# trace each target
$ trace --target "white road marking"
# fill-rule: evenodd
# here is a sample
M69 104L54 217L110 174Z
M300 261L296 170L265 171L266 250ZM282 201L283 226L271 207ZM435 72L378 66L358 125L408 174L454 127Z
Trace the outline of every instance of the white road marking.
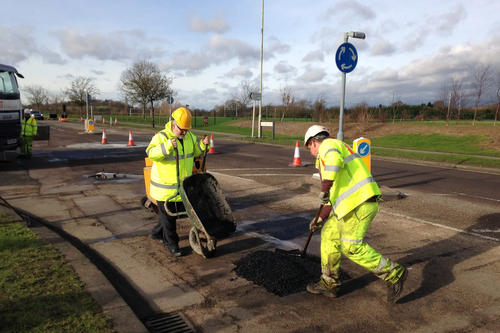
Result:
M500 229L493 230L489 229L473 229L471 230L475 232L490 233L500 233Z
M403 218L434 226L440 228L451 230L460 233L466 234L493 241L500 242L500 239L498 238L491 237L482 235L474 232L471 232L455 228L440 224L428 221L401 214L389 212L381 209L380 211L386 214L387 214Z
M234 176L229 175L221 173L215 172L214 172L211 170L207 170L207 172L214 174L215 174L228 177L233 178L240 179L238 180L243 180L251 182L255 182L255 181L250 179Z

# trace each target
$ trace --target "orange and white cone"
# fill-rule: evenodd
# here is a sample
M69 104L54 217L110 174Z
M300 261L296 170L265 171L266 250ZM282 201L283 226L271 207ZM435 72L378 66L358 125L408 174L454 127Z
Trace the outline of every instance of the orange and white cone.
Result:
M132 135L132 130L130 130L129 133L129 137L128 146L135 146Z
M118 125L117 118L115 118L115 120L114 125Z
M107 140L106 136L105 129L103 129L102 139L101 143L103 144L107 144L108 143Z
M297 167L301 167L306 166L302 164L300 154L300 150L299 141L297 141L296 144L294 155L294 159L292 164L288 165L290 166Z
M208 153L209 154L216 154L217 152L215 150L213 139L213 135L211 135L210 143L210 147Z
M81 122L83 122L83 117L81 117Z
M101 123L105 124L105 118L103 116L103 122Z

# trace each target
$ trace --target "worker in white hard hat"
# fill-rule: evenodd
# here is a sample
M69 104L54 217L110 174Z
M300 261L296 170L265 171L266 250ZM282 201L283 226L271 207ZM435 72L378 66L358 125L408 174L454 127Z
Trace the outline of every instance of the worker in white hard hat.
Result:
M159 209L159 222L152 228L151 237L166 245L171 254L177 257L184 255L178 246L179 238L176 224L177 216L170 216L165 209L165 204L170 212L184 212L185 208L178 190L175 149L177 149L179 161L179 178L180 184L185 177L192 175L194 158L199 156L209 148L209 140L207 136L197 142L196 136L190 132L192 115L186 107L180 107L172 113L173 120L167 123L164 129L154 136L146 150L149 159L153 161L151 173L150 196L157 201L157 205Z
M375 217L379 209L378 201L381 196L380 189L362 159L347 144L330 136L327 128L320 125L313 125L307 130L304 140L304 144L317 159L316 166L320 170L321 182L320 203L325 205L316 224L312 221L310 225L310 230L314 231L321 228L321 256L322 274L319 282L308 284L307 289L310 293L319 294L329 297L336 297L341 284L339 278L339 273L341 254L370 271L387 283L387 301L395 302L401 295L408 270L394 261L380 254L364 241L364 237L372 221Z
M33 137L37 135L37 123L35 118L31 116L31 113L29 109L24 109L24 118L22 122L22 135L24 142L22 146L20 146L20 154L17 158L31 159L33 142Z

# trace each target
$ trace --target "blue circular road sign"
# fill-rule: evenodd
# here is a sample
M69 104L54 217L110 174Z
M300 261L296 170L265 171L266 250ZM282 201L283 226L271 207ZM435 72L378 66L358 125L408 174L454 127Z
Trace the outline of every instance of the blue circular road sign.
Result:
M339 46L335 56L336 64L339 70L344 73L349 73L353 71L357 64L358 56L356 48L350 43L344 43Z
M358 150L358 155L361 157L367 157L370 152L370 146L367 142L364 142L360 143L357 150Z

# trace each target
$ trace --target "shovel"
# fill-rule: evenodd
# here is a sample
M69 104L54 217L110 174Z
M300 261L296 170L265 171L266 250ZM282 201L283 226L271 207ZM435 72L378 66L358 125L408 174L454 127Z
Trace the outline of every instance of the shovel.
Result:
M314 231L310 230L306 243L303 250L298 249L290 250L285 250L277 248L275 250L276 253L281 253L287 255L303 258L305 258L307 249L309 245L313 232ZM315 226L318 220L322 210L325 204L321 204L318 210L315 218L313 224L313 226Z

